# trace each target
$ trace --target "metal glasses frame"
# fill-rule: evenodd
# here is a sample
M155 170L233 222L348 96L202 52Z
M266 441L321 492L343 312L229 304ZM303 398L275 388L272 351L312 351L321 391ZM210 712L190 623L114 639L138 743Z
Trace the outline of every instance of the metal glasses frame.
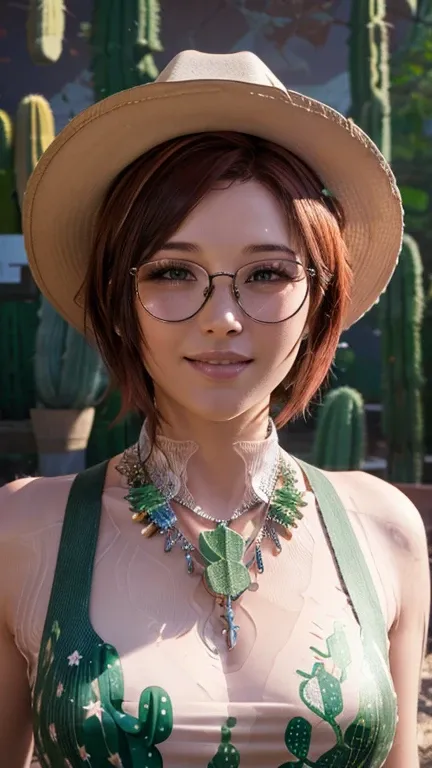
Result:
M237 304L245 315L256 322L263 324L277 324L287 321L296 315L304 305L309 293L309 279L308 282L308 287L303 300L295 312L291 315L281 320L270 321L260 320L249 314L241 304L240 293L235 283L238 272L247 265L240 267L235 273L222 271L210 274L203 268L193 262L189 262L204 270L208 276L208 285L203 294L204 298L203 302L197 310L190 315L180 320L166 320L153 315L143 304L139 292L137 278L139 267L133 267L129 271L134 278L135 293L143 309L152 317L162 322L173 323L184 322L196 316L204 307L214 293L214 278L221 276L225 276L231 278L231 287L232 293ZM305 267L299 260L291 260L295 263L301 266L305 270L306 278L310 278L315 277L317 273L314 267Z

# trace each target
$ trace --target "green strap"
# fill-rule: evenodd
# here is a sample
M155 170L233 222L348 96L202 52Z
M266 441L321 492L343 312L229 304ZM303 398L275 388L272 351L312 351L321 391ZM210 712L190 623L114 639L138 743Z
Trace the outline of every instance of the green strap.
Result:
M316 498L325 526L341 575L349 594L356 615L364 635L371 637L375 640L385 660L388 658L387 632L382 610L371 575L360 546L344 506L330 481L321 471L302 461L296 459L305 473Z
M54 620L60 622L61 626L74 624L78 628L81 622L88 623L89 607L95 554L97 545L102 503L102 497L108 461L105 461L78 474L72 484L67 502L53 583L47 615L44 634L49 634Z

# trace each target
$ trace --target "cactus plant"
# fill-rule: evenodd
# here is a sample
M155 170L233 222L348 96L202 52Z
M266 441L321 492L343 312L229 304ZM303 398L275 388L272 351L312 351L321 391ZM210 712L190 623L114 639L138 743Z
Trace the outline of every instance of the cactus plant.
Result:
M15 189L13 171L13 127L12 122L8 114L0 109L0 234L15 234L20 232L20 215L15 196Z
M422 471L422 412L421 391L422 369L420 333L423 311L422 270L420 252L412 236L405 235L400 263L379 305L379 317L382 345L383 428L387 446L387 475L389 480L401 482L420 482ZM372 137L389 162L391 158L391 120L389 66L389 44L386 20L386 0L367 0L351 4L350 66L352 101L351 117Z
M121 90L153 81L159 73L152 54L163 50L160 38L160 0L113 0L108 10L104 0L94 0L92 27L90 36L93 54L92 64L95 96L97 100L107 97ZM97 409L94 423L87 451L87 463L91 465L122 451L138 438L142 420L140 415L130 412L121 423L112 424L121 408L121 399L119 391L113 391Z
M27 45L31 58L35 64L51 64L57 62L62 52L65 24L65 7L64 0L30 0L29 4L27 22Z
M237 721L235 717L229 717L221 729L221 734L220 745L217 752L208 764L208 768L238 768L240 764L240 755L238 751L233 745L231 741L232 730L236 725Z
M360 393L349 387L340 387L327 393L318 415L318 420L314 446L314 463L321 468L329 470L351 470L360 469L364 458L365 446L365 421L363 399Z
M350 84L352 101L351 106L351 117L375 142L389 162L391 157L391 116L388 26L386 20L386 0L364 0L364 2L351 2L349 57Z
M42 95L28 95L21 100L18 107L16 119L15 154L15 169L16 187L21 207L27 182L42 154L53 140L55 135L54 117L49 103Z
M32 369L32 360L34 352L34 343L37 321L36 315L37 307L35 301L23 302L7 300L0 302L0 358L4 363L0 369L0 414L2 419L18 420L28 418L29 409L34 405L34 391ZM13 124L7 113L0 109L0 235L16 235L20 233L20 213L15 194L13 166Z
M39 316L39 324L36 339L35 376L38 405L50 409L74 409L81 410L95 405L107 387L107 374L97 350L92 347L83 336L63 319L45 298L42 298Z
M422 261L417 244L411 236L405 234L400 259L390 284L380 301L383 359L383 423L385 436L387 441L388 479L395 482L421 482L423 462L423 426L421 392L423 382L421 342L421 326L424 308L424 300L422 274Z
M96 98L100 99L127 88L153 81L159 73L152 54L163 50L159 37L160 21L160 7L159 0L114 0L108 7L104 0L95 0L93 15L92 34L94 89Z

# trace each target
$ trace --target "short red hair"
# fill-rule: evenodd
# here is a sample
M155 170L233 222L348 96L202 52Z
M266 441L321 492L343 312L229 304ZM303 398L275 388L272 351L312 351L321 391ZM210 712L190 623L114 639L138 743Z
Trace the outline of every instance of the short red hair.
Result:
M220 182L256 180L272 193L282 205L293 233L317 274L311 282L308 334L302 343L296 360L285 381L271 397L282 405L275 422L280 426L304 411L326 377L334 357L350 297L351 275L343 233L343 212L338 202L323 190L323 183L307 163L289 151L264 139L239 133L209 132L176 138L157 146L138 158L122 171L108 189L97 219L93 246L85 287L85 307L104 361L122 395L122 414L135 409L147 417L153 434L157 423L153 394L153 383L144 366L139 364L142 338L135 307L134 286L129 270L155 254L175 232L204 196Z

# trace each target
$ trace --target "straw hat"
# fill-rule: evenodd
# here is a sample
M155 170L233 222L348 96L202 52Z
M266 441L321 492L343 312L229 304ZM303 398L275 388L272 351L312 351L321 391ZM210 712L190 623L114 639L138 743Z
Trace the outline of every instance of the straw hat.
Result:
M390 279L400 250L403 225L401 201L394 177L386 161L368 137L352 122L322 103L286 89L261 60L251 52L218 55L186 51L178 54L161 73L156 82L114 94L81 112L61 132L43 155L28 183L23 205L23 228L29 263L37 286L59 312L74 326L83 331L84 311L74 299L83 281L90 252L95 216L109 184L120 171L140 155L156 145L180 135L217 130L244 132L270 140L292 151L305 160L320 177L324 185L342 204L346 218L346 240L354 274L353 297L344 325L347 329L374 304Z

